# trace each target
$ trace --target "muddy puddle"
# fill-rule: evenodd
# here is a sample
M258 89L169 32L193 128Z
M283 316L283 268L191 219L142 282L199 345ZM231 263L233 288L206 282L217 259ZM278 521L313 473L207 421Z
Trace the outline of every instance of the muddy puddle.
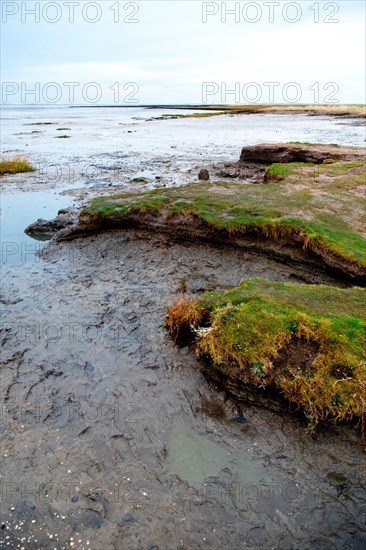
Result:
M235 480L233 484L244 487L250 485L256 486L260 484L269 483L269 475L263 467L255 467L255 463L250 457L246 457L244 449L242 458L233 456L229 449L207 438L205 432L197 432L191 424L178 417L173 419L172 428L167 447L167 473L171 475L177 475L189 483L193 487L200 489L208 478L218 478L223 470L231 469Z
M277 264L269 258L233 250L171 243L127 231L102 234L57 245L52 243L24 270L8 269L2 287L1 302L3 311L1 384L2 392L2 523L0 534L3 548L150 550L244 548L305 549L360 549L364 547L366 502L365 481L365 454L359 435L350 427L324 427L314 437L306 433L303 419L248 405L239 406L203 376L200 366L188 348L176 348L163 329L164 309L184 287L189 293L200 293L206 288L227 288L250 276L279 280L337 283L323 274Z
M26 235L24 231L25 228L39 218L48 219L53 219L60 209L69 207L73 204L73 199L67 195L66 196L57 191L51 190L32 192L24 192L20 194L1 194L1 254L0 263L4 271L8 266L21 265L34 262L36 252L41 250L46 242L50 238L41 236L36 240Z

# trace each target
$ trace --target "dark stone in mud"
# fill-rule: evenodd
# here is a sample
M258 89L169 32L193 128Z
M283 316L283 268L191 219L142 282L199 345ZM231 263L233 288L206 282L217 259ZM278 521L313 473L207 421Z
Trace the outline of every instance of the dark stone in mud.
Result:
M237 414L234 418L233 420L238 423L243 424L247 422L247 420L243 413L239 410Z
M55 369L51 368L53 369L48 369L45 374L45 378L50 378L48 377L53 376L58 377L63 375L63 371L56 369Z
M65 209L59 210L58 215L54 219L49 221L43 219L39 219L35 222L31 224L25 229L25 233L33 238L50 237L50 238L58 232L72 225L76 222L77 218L78 210L75 208L69 208Z
M130 180L130 183L148 183L148 179L144 177L137 177Z
M74 496L71 498L71 502L76 503L78 500L78 496Z
M210 177L209 173L207 169L201 169L198 175L198 179L203 181L207 181L211 178Z
M331 470L326 474L326 478L330 481L334 483L338 483L338 484L347 482L348 480L347 476L340 470L334 469L336 470Z
M321 164L326 159L332 158L338 160L351 161L364 160L365 150L361 148L349 147L343 147L336 145L307 144L289 143L287 144L260 144L253 146L247 146L242 149L240 161L246 163L251 162L269 165L275 163L306 162Z

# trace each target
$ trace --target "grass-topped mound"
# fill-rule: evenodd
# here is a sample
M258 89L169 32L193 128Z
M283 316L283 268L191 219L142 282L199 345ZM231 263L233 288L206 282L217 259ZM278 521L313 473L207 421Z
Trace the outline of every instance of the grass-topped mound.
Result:
M259 279L245 280L238 288L222 293L208 293L198 299L182 298L171 306L166 318L166 324L175 340L182 343L193 339L198 356L230 382L229 388L240 397L244 388L248 388L258 393L280 395L294 408L304 412L311 427L326 419L337 421L356 419L361 421L363 429L366 418L366 371L364 352L366 322L365 307L365 291L359 288L345 289L323 286L271 282Z
M0 175L11 174L21 173L26 172L32 172L36 170L29 162L26 158L20 157L16 157L12 159L0 159Z
M249 235L256 238L277 241L293 240L302 248L337 259L350 265L364 273L366 264L365 215L366 208L365 189L365 161L352 162L338 162L315 165L304 163L277 164L268 168L267 173L275 176L282 181L274 181L268 185L249 184L245 185L224 182L191 184L177 188L161 189L144 192L131 192L113 196L94 199L89 207L82 211L79 221L79 227L95 226L124 225L160 216L166 225L173 219L185 218L185 226L189 217L201 220L209 227L228 236Z
M354 161L366 161L366 147L344 146L340 146L336 144L318 144L295 142L287 142L289 143L259 144L243 147L240 157L240 162L251 162L269 165L273 163L291 163L302 162L320 164L330 160L347 162Z

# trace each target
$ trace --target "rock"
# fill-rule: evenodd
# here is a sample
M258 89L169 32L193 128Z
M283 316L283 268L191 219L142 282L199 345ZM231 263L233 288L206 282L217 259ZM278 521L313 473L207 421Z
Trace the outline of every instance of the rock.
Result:
M39 219L35 222L29 225L25 230L26 234L35 238L40 237L50 237L50 238L58 232L76 223L78 210L72 207L65 209L59 210L58 215L54 219L49 221L43 219Z
M245 416L244 415L240 409L237 414L234 418L233 420L236 422L243 424L247 422L247 420Z
M247 146L242 149L240 158L240 162L253 162L268 165L275 163L304 162L311 162L317 164L321 164L327 159L350 161L363 160L365 155L365 149L353 147L343 147L333 144L327 145L317 144L288 143L284 144L260 144L253 146Z
M349 480L348 479L344 471L344 467L343 469L342 466L338 465L333 469L329 470L326 475L326 477L330 482L338 484L347 482Z
M130 183L144 183L142 184L148 183L148 179L144 177L136 177L131 180L130 179Z
M207 181L211 178L210 177L209 173L207 169L201 169L198 175L198 179L203 181Z
M51 368L53 369L48 369L45 374L45 378L50 378L48 377L53 376L58 377L63 375L63 371L57 369Z

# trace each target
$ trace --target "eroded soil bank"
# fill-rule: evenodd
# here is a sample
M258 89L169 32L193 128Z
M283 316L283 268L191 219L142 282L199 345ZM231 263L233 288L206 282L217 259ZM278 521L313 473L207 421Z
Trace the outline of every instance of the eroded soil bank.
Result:
M259 252L274 261L296 267L300 273L304 270L304 279L306 271L313 268L317 271L328 275L342 285L356 285L365 286L366 280L366 269L362 266L339 257L319 247L314 251L304 249L304 237L295 233L289 237L280 238L264 237L254 230L243 235L232 235L226 231L216 229L193 215L179 215L168 218L164 215L142 215L137 212L125 215L123 219L117 217L108 219L82 213L78 218L78 222L55 235L57 241L72 240L79 236L86 236L96 234L113 228L117 229L136 228L143 231L147 234L159 234L173 242L184 242L195 244L219 245L225 249L232 248L244 251Z
M358 434L350 427L322 427L314 437L306 433L302 419L250 405L237 405L205 379L196 360L187 348L179 349L172 343L163 327L165 309L175 295L184 291L194 294L209 288L227 288L253 276L275 280L338 284L335 280L317 268L276 263L273 259L250 251L158 240L132 229L75 239L71 242L52 243L20 278L16 269L6 271L1 299L3 308L2 419L2 456L4 467L1 539L5 547L35 549L72 548L153 550L238 548L325 549L360 549L364 547L366 502L364 448Z

